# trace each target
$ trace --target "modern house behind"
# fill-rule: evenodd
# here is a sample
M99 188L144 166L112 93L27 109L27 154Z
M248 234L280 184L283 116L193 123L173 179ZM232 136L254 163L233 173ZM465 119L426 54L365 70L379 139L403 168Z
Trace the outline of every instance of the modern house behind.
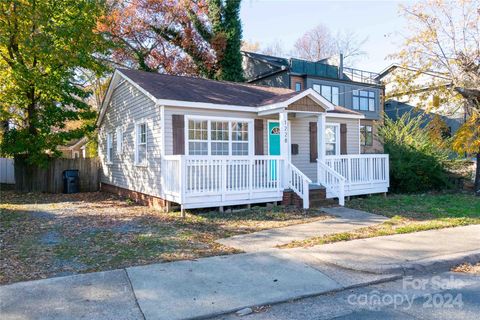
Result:
M363 114L365 118L361 120L361 153L383 153L383 147L376 135L376 125L382 121L382 115L384 108L384 86L377 78L378 74L372 72L349 68L343 66L343 58L341 54L336 65L331 61L334 59L325 59L318 61L310 61L294 58L290 59L243 51L243 59L244 75L248 83L287 88L298 91L310 88L316 91L332 103L355 111Z

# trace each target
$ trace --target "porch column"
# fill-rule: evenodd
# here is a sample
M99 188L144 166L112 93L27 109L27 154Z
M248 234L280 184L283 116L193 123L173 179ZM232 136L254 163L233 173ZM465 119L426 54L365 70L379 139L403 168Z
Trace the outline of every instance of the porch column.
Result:
M325 147L325 139L326 119L326 115L327 114L323 113L317 117L317 138L318 148L317 146L318 154L318 161L320 161L324 162L325 158L325 152L326 154Z
M283 186L288 188L288 182L289 178L287 174L287 161L289 161L289 143L288 120L288 113L285 111L279 113L280 138L280 156L286 161L282 161L281 171L284 178L283 181Z

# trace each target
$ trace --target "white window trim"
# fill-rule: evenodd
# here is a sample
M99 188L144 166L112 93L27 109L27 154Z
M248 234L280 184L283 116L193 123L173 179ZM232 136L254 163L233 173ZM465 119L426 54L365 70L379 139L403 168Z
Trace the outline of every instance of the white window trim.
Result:
M139 122L135 122L135 126L134 135L135 133L134 142L134 162L135 166L142 167L147 167L148 161L148 125L147 121L137 121ZM143 163L139 163L138 154L139 150L138 145L139 147L139 126L143 125L144 124L146 129L145 154L145 162Z
M124 139L123 134L123 130L121 127L117 127L115 132L116 146L116 153L117 155L121 155L123 152L123 141Z
M188 126L189 120L207 121L207 140L200 140L203 142L207 142L208 154L202 156L217 156L215 155L211 155L211 121L229 122L229 155L227 156L232 156L232 146L233 140L231 140L231 135L232 131L231 126L231 122L244 122L248 123L248 155L242 155L246 157L254 155L254 119L246 118L220 117L189 115L185 115L184 119L185 123L184 125L185 147L185 154L189 156L189 143ZM194 141L200 141L198 140L191 140ZM217 140L213 140L214 143ZM227 157L226 155L223 156Z
M325 155L328 156L336 156L340 155L340 139L341 141L340 132L340 123L333 123L327 122L325 125L326 128L325 129L330 126L330 127L334 127L336 140L335 143L335 155L327 155L327 150L325 146ZM325 139L325 145L329 144Z
M113 133L109 131L107 132L106 133L106 162L107 164L111 164L113 163L112 161L111 154L113 154ZM112 148L112 153L110 153L110 149Z

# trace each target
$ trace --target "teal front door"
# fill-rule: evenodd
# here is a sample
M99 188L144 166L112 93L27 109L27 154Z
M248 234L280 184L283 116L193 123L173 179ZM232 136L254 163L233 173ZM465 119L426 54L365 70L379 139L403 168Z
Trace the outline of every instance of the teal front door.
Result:
M268 131L269 129L268 139L269 155L280 155L280 133L279 122L268 122ZM270 166L270 176L271 180L277 180L277 161L270 161L269 168Z

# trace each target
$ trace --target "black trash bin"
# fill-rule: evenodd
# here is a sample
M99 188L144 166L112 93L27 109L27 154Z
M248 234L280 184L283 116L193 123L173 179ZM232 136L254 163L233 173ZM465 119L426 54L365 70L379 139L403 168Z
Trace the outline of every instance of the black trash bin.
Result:
M69 194L74 193L78 193L79 191L79 175L78 170L66 170L64 171L63 172L63 182L64 184L63 193Z

